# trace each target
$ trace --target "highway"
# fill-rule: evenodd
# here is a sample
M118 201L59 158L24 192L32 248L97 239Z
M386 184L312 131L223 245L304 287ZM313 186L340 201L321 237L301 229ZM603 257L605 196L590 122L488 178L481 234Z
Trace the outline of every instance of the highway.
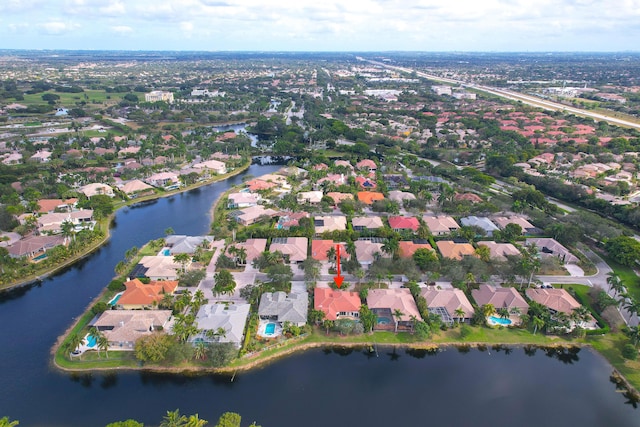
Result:
M569 106L518 92L470 83L464 81L442 77L422 72L408 68L395 66L376 61L360 58L361 60L390 69L408 73L414 73L421 77L440 82L461 86L480 91L514 101L520 101L525 104L553 111L562 111L607 122L613 124L640 130L640 124L617 118L612 115L603 114Z

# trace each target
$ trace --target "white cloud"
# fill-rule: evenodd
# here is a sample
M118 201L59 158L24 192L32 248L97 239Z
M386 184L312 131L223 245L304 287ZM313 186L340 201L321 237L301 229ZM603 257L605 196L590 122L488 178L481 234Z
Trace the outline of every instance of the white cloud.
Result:
M130 26L120 25L116 26L112 26L110 27L112 31L116 33L121 35L125 35L133 33L135 31Z
M61 35L80 28L79 24L72 23L68 23L57 21L52 21L50 22L42 23L38 25L42 32L49 35Z

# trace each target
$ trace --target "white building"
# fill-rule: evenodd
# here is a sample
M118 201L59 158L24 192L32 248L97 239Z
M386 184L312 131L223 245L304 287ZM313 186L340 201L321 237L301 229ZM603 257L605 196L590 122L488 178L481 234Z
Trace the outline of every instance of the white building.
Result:
M163 101L169 103L173 103L174 97L172 92L162 91L152 91L152 92L145 94L145 102L159 102Z

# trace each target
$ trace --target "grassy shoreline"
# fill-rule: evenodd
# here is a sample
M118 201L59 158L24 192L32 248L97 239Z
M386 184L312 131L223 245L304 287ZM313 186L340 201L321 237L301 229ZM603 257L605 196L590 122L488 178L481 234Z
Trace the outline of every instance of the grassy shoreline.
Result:
M251 159L245 163L232 171L222 175L217 175L206 181L200 182L175 190L164 192L120 202L114 203L114 211L106 218L100 221L99 224L105 234L104 238L90 245L82 252L77 254L60 264L34 274L15 282L3 285L0 285L0 293L8 291L33 284L45 279L87 257L107 243L111 236L110 231L112 222L118 210L125 207L168 197L217 182L239 174L247 170L251 164Z

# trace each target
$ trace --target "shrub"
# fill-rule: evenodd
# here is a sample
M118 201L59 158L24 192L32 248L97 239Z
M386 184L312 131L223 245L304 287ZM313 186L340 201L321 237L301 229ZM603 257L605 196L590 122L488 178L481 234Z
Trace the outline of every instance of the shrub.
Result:
M124 291L125 289L124 282L121 280L113 280L109 283L108 288L108 290L117 292Z
M98 315L101 314L106 311L109 307L109 305L105 302L98 302L92 307L91 311L94 315Z
M621 353L623 357L626 359L632 360L636 360L638 355L638 352L636 348L632 344L628 343L623 346Z
M460 337L461 339L465 339L469 336L471 335L472 331L470 327L468 325L464 324L460 327Z

